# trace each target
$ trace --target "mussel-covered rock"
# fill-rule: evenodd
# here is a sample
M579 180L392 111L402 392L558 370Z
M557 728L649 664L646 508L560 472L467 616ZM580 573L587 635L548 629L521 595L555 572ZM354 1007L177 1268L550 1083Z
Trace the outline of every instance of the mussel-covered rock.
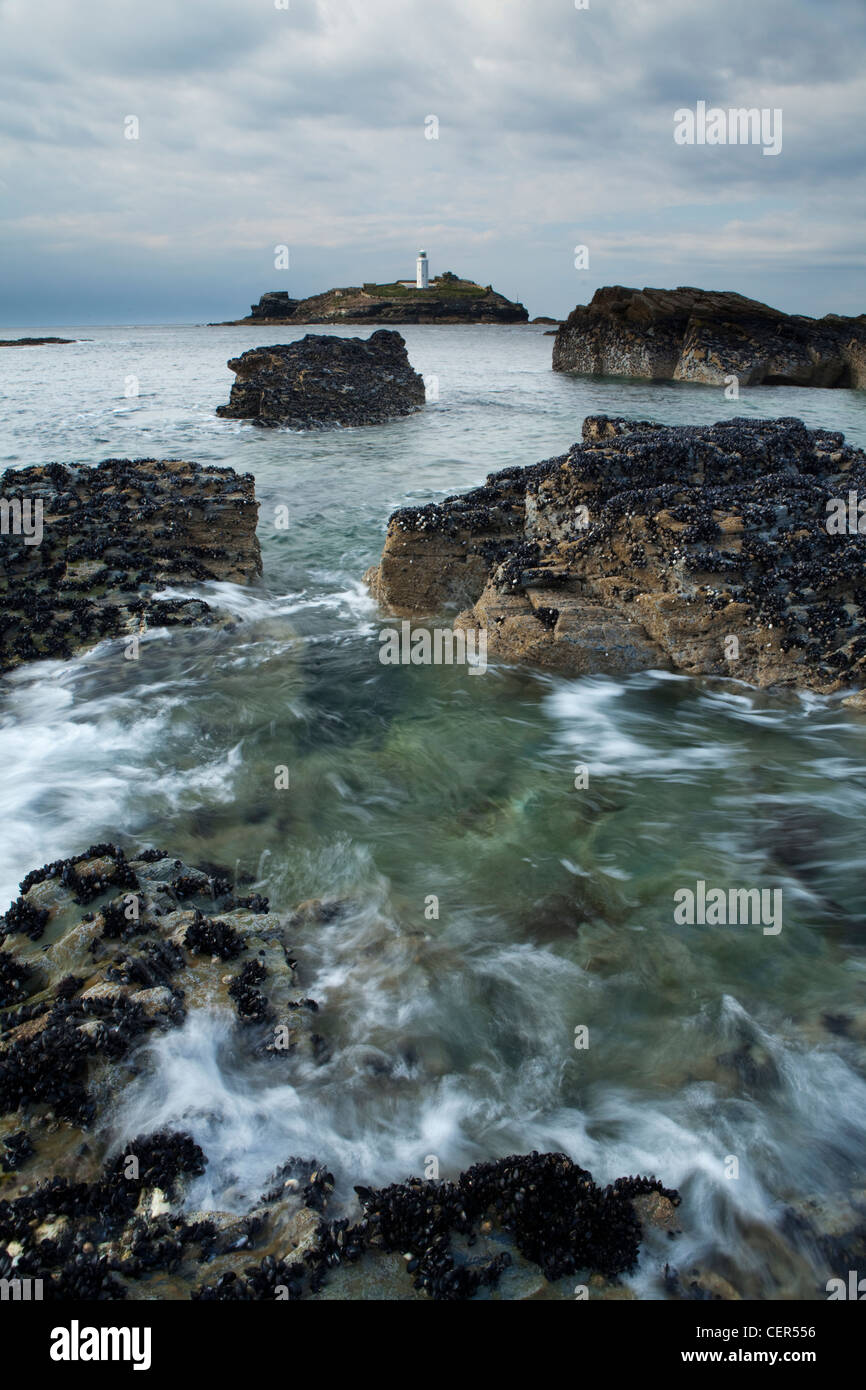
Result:
M382 329L365 339L308 334L298 342L251 349L227 364L237 374L228 405L217 408L218 416L250 420L260 425L302 429L379 424L420 410L425 402L424 380L410 365L403 337L398 332Z

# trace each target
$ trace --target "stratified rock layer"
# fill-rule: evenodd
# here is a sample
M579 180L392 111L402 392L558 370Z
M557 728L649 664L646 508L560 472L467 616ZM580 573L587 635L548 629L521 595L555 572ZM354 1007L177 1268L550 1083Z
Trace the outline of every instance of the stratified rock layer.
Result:
M382 561L367 577L382 604L404 618L463 607L456 626L486 628L489 654L579 673L624 673L648 667L669 667L695 675L728 675L766 687L791 685L824 692L866 684L866 535L828 533L828 501L855 494L866 501L866 457L835 432L808 429L797 418L768 421L736 419L709 427L670 427L601 417L586 419L582 441L564 455L525 469L512 468L490 476L484 487L430 506L400 510L392 515Z
M590 304L578 306L557 333L553 351L553 370L583 374L686 381L724 386L726 377L736 376L741 386L765 384L823 387L866 387L866 315L851 317L828 315L820 319L787 314L732 292L709 292L687 287L674 290L634 289L616 286L597 290Z
M0 538L0 670L7 670L27 660L65 657L106 637L140 633L150 626L213 621L208 604L197 600L154 601L153 593L165 584L209 580L247 582L261 573L261 555L256 535L257 509L253 475L181 461L110 459L96 466L50 464L7 471L0 481L0 496L4 505L4 533ZM37 502L42 510L40 542L13 532L16 515L30 516L32 539Z
M221 417L251 420L260 425L305 429L378 424L419 411L426 401L423 378L412 369L401 334L381 329L366 339L308 335L298 342L253 349L228 362L229 368L237 374L228 405L216 410Z

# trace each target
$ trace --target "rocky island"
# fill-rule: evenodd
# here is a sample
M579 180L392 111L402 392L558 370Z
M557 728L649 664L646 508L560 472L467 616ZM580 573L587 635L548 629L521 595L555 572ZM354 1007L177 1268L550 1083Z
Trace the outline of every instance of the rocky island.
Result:
M558 331L552 352L554 371L722 385L733 375L741 386L765 385L866 388L866 315L847 317L831 314L819 319L785 313L732 292L710 292L688 287L671 290L612 287L599 288L588 305L578 305Z
M801 421L736 419L709 427L674 427L598 416L585 420L582 440L566 454L527 468L513 467L489 476L484 487L424 507L400 509L392 515L381 563L366 576L380 602L395 614L412 617L459 609L455 627L485 629L490 654L580 674L668 667L692 675L730 676L764 687L797 687L825 693L866 685L866 535L861 533L858 497L866 500L866 455L835 432L808 429Z
M216 408L220 417L249 420L261 426L283 426L293 429L358 426L378 424L419 411L425 403L424 380L411 366L403 337L395 331L379 330L366 339L311 334L289 344L255 348L228 362L229 368L237 374L228 405Z
M0 481L0 672L30 660L67 657L108 637L141 635L148 627L215 621L213 610L202 600L157 600L154 593L166 584L218 580L246 583L262 572L256 529L258 508L252 475L240 475L232 469L180 461L109 459L96 466L50 464L7 471Z
M335 289L303 299L292 299L285 290L266 293L251 309L250 315L232 323L257 325L360 323L414 324L433 323L522 323L528 321L528 312L522 304L510 301L490 286L484 287L448 272L421 287L403 281Z

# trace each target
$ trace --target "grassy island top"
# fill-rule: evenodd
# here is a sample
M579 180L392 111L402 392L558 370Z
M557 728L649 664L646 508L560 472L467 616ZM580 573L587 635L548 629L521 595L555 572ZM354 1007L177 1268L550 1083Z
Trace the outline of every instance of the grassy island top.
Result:
M478 297L492 292L492 286L484 288L473 282L461 279L449 272L431 281L426 290L396 282L384 284L364 283L362 287L364 293L377 298L389 298L404 297L426 299L439 298L444 294L449 297Z

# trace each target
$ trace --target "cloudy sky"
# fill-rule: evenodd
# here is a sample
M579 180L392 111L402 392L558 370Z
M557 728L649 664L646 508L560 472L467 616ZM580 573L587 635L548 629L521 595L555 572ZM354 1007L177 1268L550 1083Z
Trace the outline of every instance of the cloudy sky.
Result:
M590 0L583 10L572 0L38 0L0 0L0 322L5 326L203 321L240 316L264 290L285 289L297 297L330 287L411 276L418 246L429 249L432 273L449 268L523 300L532 314L563 315L602 284L695 285L743 292L805 314L866 312L864 138L866 15L864 0ZM674 143L674 111L703 101L710 106L782 109L783 152L765 157L759 145L683 146ZM290 270L273 268L277 245L290 247ZM588 246L589 269L575 269L574 246Z

